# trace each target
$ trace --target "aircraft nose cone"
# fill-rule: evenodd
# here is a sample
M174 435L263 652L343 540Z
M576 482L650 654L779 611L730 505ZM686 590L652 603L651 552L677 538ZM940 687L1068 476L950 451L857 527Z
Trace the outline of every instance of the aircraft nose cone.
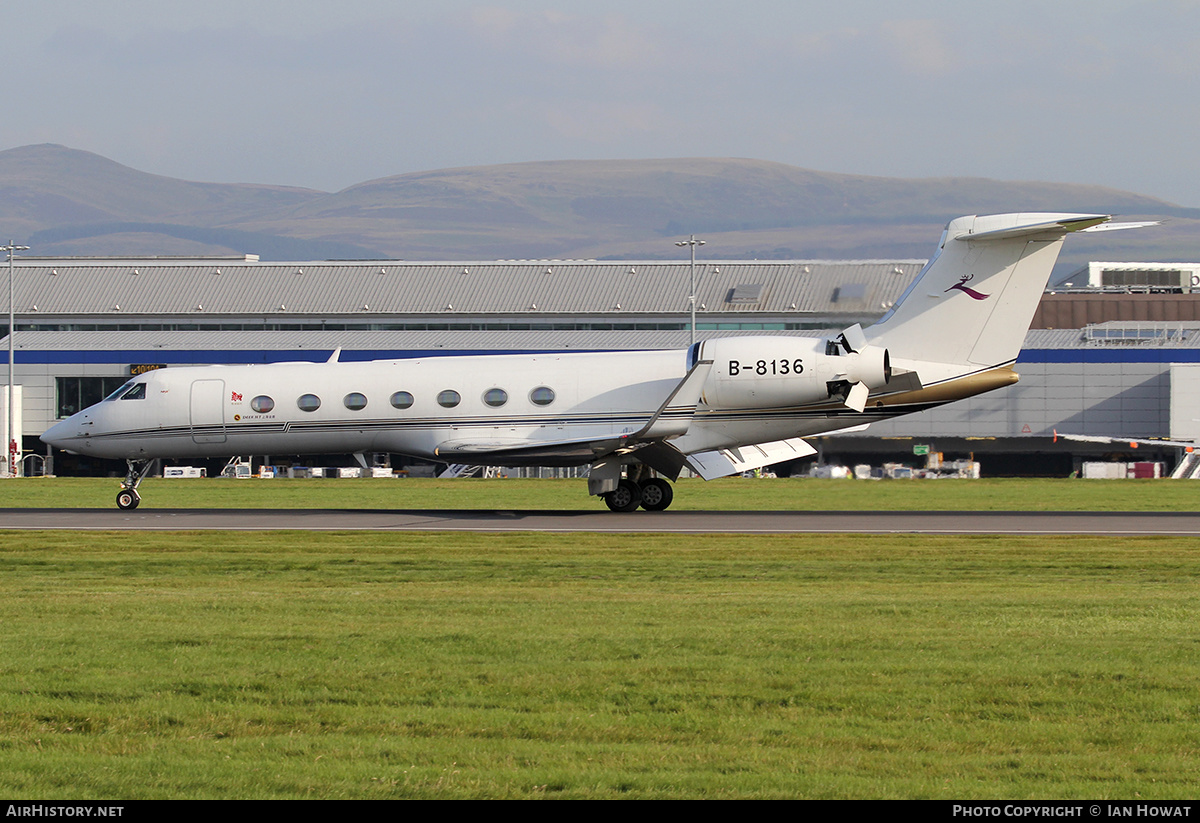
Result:
M70 440L75 439L79 433L81 422L77 415L55 424L40 436L40 440L55 448L66 449Z
M54 425L43 433L40 437L41 441L55 448L61 448L60 444L65 434L64 427L64 423L61 422Z

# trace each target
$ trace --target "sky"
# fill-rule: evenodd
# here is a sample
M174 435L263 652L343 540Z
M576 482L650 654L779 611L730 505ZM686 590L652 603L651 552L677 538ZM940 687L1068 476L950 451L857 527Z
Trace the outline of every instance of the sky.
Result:
M824 171L894 177L962 176L1098 184L1200 207L1200 3L1175 0L994 0L990 2L825 0L618 0L563 4L541 0L336 0L189 0L35 0L5 0L0 68L6 81L0 118L0 149L50 142L90 151L143 171L196 181L279 184L334 191L368 180L422 170L543 160L744 157Z

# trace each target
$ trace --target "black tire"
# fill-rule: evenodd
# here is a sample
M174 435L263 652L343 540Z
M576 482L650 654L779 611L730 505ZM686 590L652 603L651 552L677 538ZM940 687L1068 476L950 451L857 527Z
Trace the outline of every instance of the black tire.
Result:
M669 482L660 478L652 478L642 483L640 487L641 493L641 507L648 511L662 511L669 507L673 499L673 490Z
M137 508L140 502L140 497L136 491L132 489L121 489L116 496L116 502L118 507L123 510L132 510Z
M638 485L628 480L620 480L617 489L604 495L605 502L609 509L615 512L631 512L636 510L641 503L641 491Z

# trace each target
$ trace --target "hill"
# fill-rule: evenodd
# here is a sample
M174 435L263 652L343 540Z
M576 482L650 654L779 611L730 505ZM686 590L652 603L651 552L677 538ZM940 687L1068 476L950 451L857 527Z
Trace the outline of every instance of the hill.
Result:
M961 214L1025 210L1100 212L1172 218L1171 232L1114 233L1087 244L1087 258L1192 259L1200 233L1200 212L1137 194L1094 186L956 178L911 180L825 173L764 161L731 158L654 160L537 162L410 173L368 181L334 193L292 187L188 182L141 172L87 152L47 144L0 151L0 235L30 245L37 255L258 253L265 259L371 258L432 259L575 258L669 258L679 255L672 241L691 232L705 236L708 256L722 258L816 258L925 257L946 220ZM1066 255L1063 266L1075 266L1084 258Z

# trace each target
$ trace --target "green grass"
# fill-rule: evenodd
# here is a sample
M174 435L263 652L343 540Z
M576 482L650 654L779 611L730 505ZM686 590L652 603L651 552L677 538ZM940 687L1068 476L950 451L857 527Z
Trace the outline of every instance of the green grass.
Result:
M1027 479L878 481L732 478L715 481L685 480L678 482L672 510L842 510L1159 511L1193 510L1200 495L1200 485L1188 481ZM603 509L603 502L587 495L584 479L549 480L319 479L290 480L172 479L151 478L140 486L144 508L466 509ZM0 482L0 507L74 507L111 508L120 482L114 479L32 478Z
M1199 566L1194 539L740 536L383 534L278 532L262 534L0 532L0 794L13 798L430 797L673 797L1190 798L1200 780Z

